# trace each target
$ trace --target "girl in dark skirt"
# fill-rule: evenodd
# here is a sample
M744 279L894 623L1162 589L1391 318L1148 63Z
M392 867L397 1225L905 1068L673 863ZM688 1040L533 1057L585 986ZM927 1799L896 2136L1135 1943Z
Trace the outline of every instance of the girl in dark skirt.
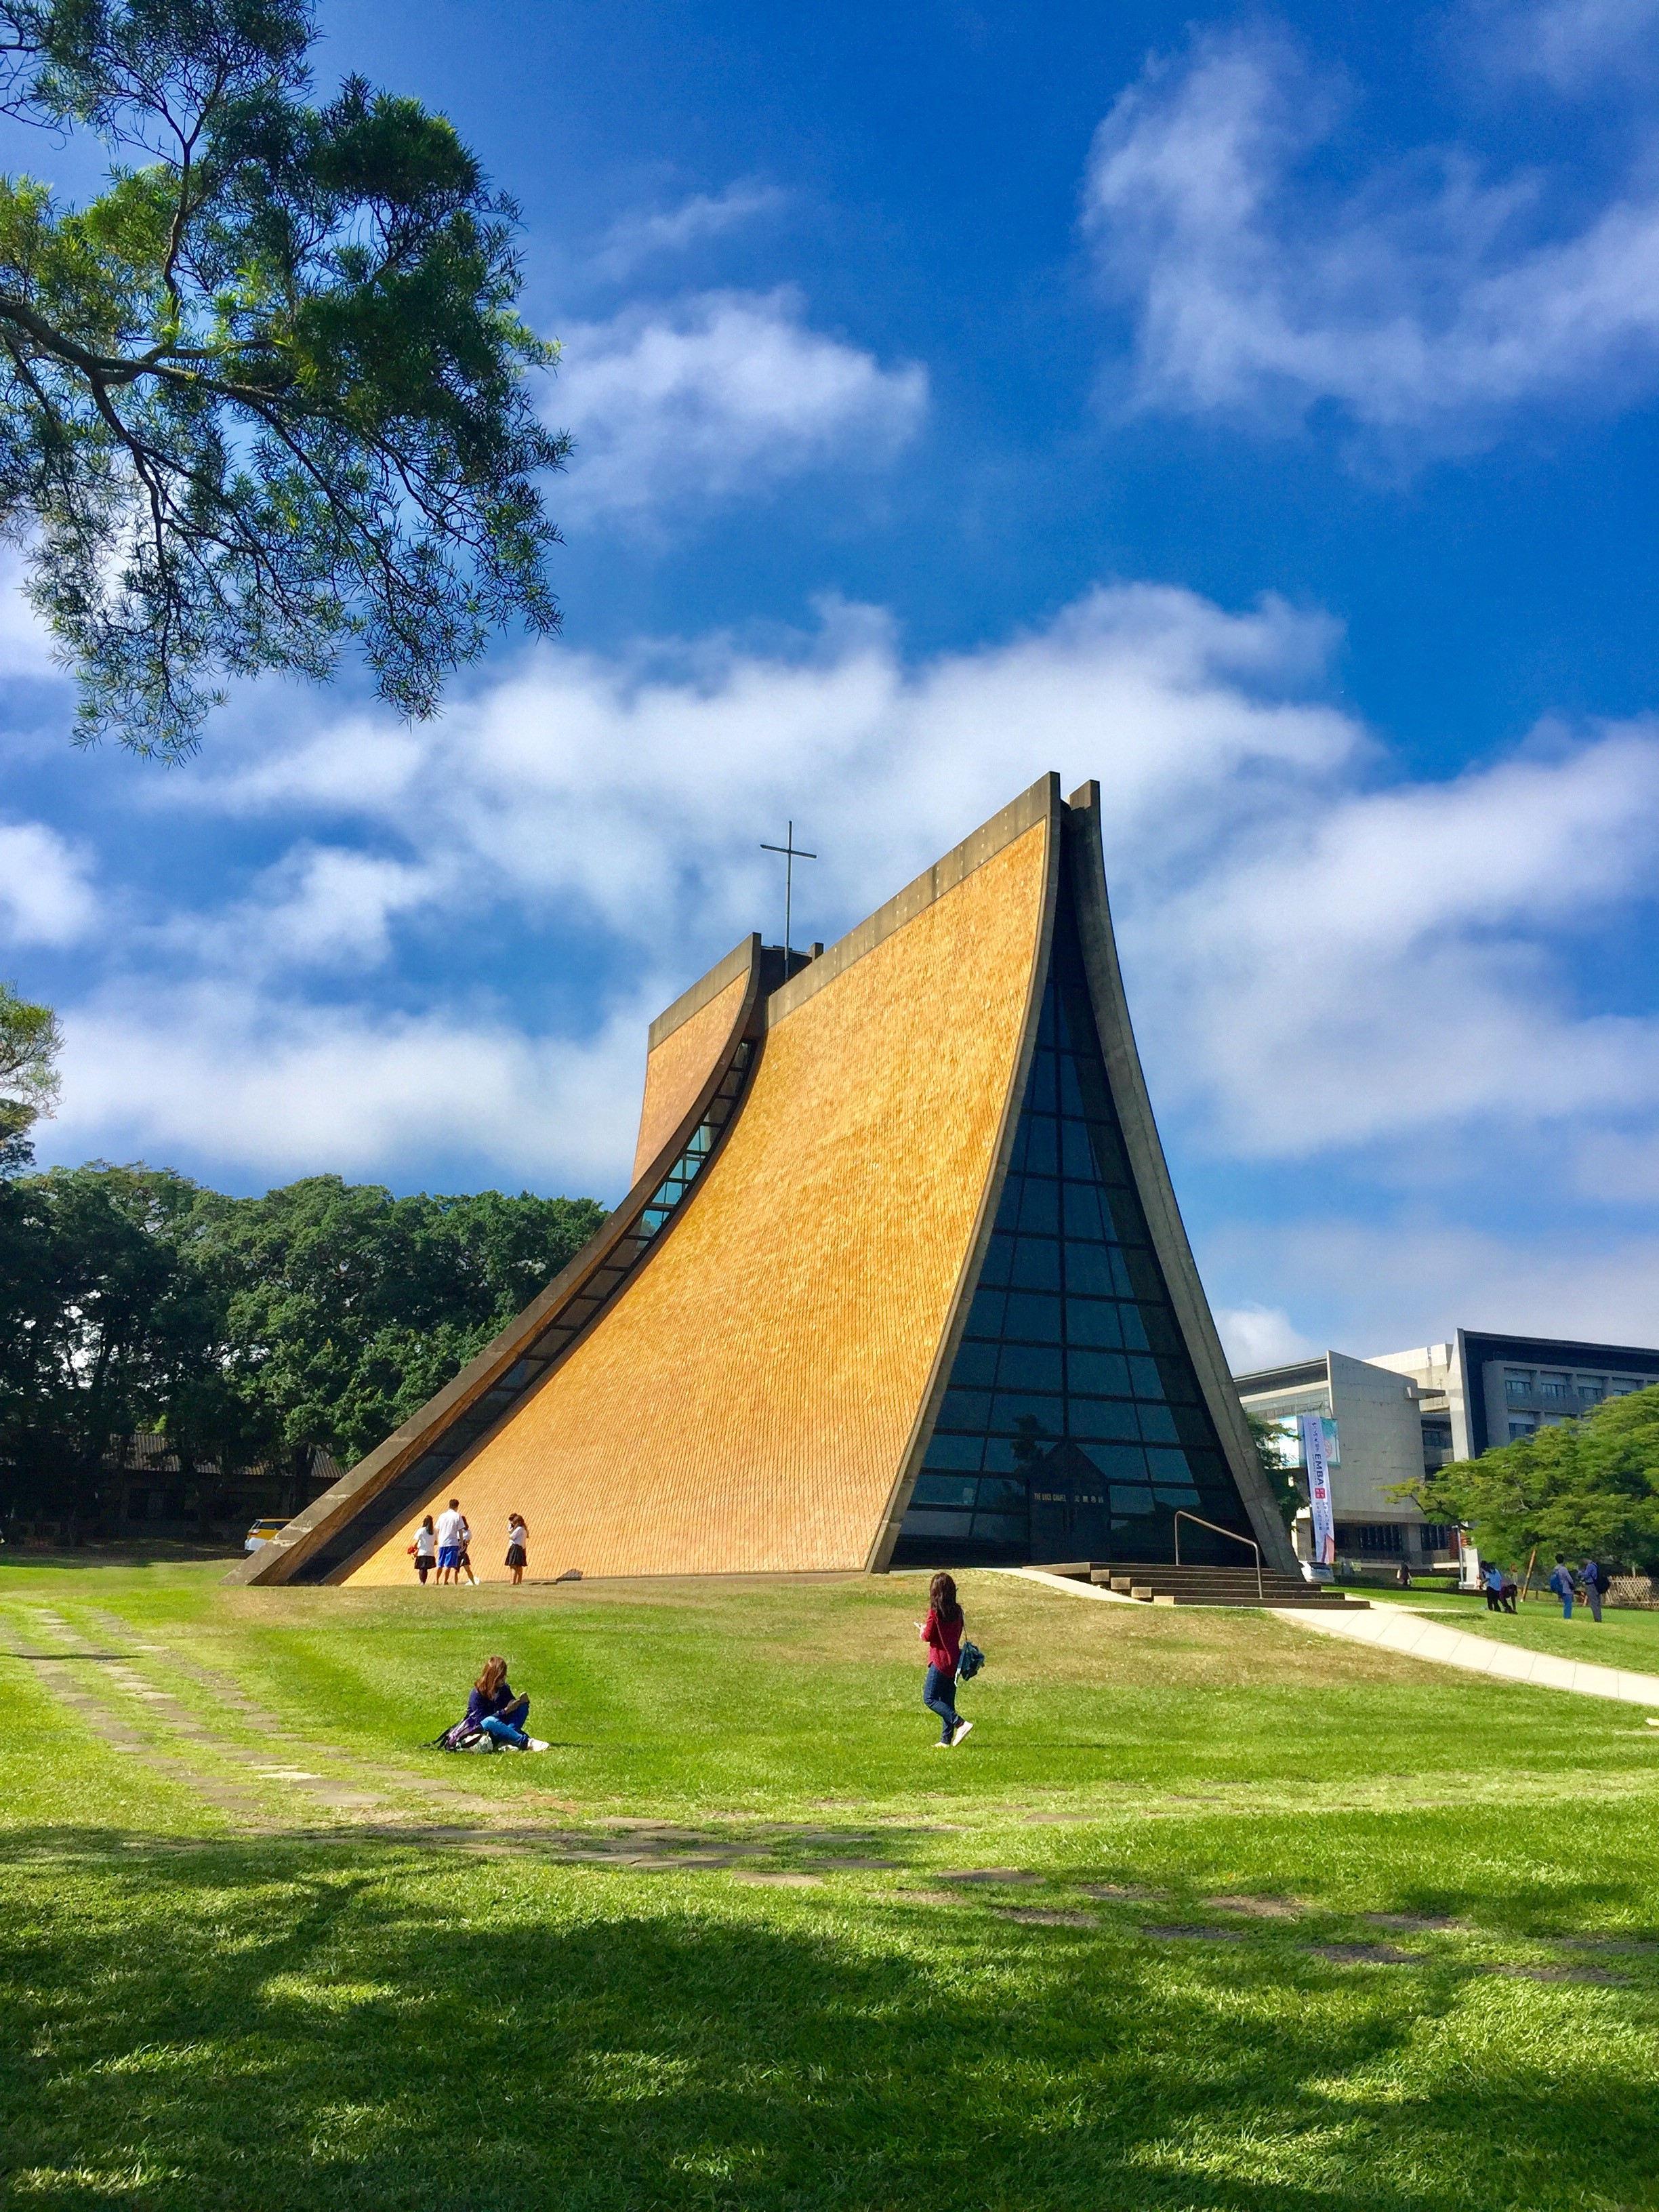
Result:
M952 1576L940 1571L933 1577L929 1593L930 1607L926 1620L918 1625L929 1661L925 1678L923 1704L940 1719L943 1733L935 1747L955 1748L970 1730L973 1723L960 1717L954 1706L954 1690L965 1620Z
M416 1573L422 1587L426 1585L428 1574L436 1565L436 1540L432 1515L428 1514L423 1519L410 1548Z
M521 1583L527 1561L527 1525L520 1515L514 1511L509 1517L508 1546L504 1564L511 1570L512 1583L516 1585Z

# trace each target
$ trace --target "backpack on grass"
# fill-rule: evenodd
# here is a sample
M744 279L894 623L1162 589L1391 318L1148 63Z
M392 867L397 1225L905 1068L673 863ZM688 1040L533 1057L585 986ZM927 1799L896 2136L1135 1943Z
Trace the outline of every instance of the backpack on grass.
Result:
M476 1723L464 1718L452 1726L434 1740L431 1747L450 1752L471 1751L481 1747L493 1748L490 1740Z
M981 1671L986 1662L986 1656L978 1646L969 1640L964 1640L960 1648L957 1673L957 1681L970 1680Z

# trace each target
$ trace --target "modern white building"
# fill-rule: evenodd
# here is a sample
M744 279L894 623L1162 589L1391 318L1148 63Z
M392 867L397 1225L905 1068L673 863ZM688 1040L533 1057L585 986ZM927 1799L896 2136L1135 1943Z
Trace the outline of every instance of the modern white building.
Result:
M1498 1334L1459 1328L1449 1341L1360 1359L1334 1351L1233 1378L1247 1412L1284 1429L1290 1463L1302 1463L1297 1417L1316 1410L1325 1419L1338 1554L1385 1564L1403 1559L1415 1567L1455 1557L1455 1533L1389 1492L1392 1487L1591 1409L1606 1400L1659 1383L1659 1350Z

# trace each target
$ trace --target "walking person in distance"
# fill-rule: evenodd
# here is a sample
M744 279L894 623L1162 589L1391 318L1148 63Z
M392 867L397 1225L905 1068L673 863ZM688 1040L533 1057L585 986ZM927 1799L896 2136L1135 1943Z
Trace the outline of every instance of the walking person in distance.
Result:
M520 1584L527 1562L527 1525L516 1511L509 1516L508 1540L505 1564L511 1571L511 1580L514 1585Z
M1601 1620L1606 1585L1604 1571L1595 1559L1586 1559L1582 1571L1582 1580L1586 1601L1589 1607L1594 1621L1599 1624Z
M1562 1554L1557 1554L1554 1567L1548 1579L1548 1586L1561 1600L1564 1619L1571 1619L1574 1593L1572 1577Z
M438 1573L437 1581L441 1584L457 1581L461 1557L465 1524L458 1498L452 1498L447 1508L438 1516L436 1529Z
M933 1576L929 1593L929 1609L925 1621L917 1625L929 1658L924 1681L923 1704L941 1720L942 1734L935 1747L952 1748L960 1744L974 1724L958 1716L954 1705L954 1690L965 1621L952 1576L942 1571Z
M465 1572L470 1585L477 1587L477 1578L470 1559L470 1527L463 1513L461 1516L459 1539L458 1579L459 1572Z
M436 1565L436 1540L433 1516L429 1513L424 1516L410 1548L413 1555L415 1569L422 1588L426 1585L428 1574Z

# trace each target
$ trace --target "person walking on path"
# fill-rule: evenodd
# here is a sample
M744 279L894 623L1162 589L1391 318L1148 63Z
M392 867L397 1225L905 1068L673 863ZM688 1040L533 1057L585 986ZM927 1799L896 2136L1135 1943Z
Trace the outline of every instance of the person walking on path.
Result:
M1602 1606L1605 1591L1603 1571L1594 1559L1585 1561L1582 1572L1584 1594L1595 1622L1600 1625L1602 1616Z
M1494 1563L1488 1565L1485 1572L1486 1608L1492 1613L1501 1613L1504 1581L1503 1570Z
M433 1516L428 1513L416 1532L412 1549L416 1572L422 1587L426 1585L428 1574L435 1565L436 1541Z
M958 1717L954 1704L954 1690L965 1620L952 1577L941 1571L933 1576L929 1593L929 1609L926 1620L917 1625L928 1656L923 1691L923 1705L941 1719L942 1735L935 1747L953 1748L965 1738L974 1724Z
M463 1513L460 1521L458 1571L464 1571L471 1586L477 1587L477 1578L470 1559L470 1527Z
M502 1656L490 1656L470 1696L466 1723L480 1729L496 1745L523 1751L544 1752L550 1748L548 1742L529 1736L524 1726L531 1706L528 1696L516 1696L508 1684L507 1662Z
M1557 1553L1555 1565L1548 1579L1548 1586L1561 1599L1564 1620L1571 1618L1573 1607L1573 1585L1571 1575L1565 1565L1564 1556Z
M514 1585L521 1583L527 1560L527 1525L516 1511L509 1516L508 1541L505 1564L511 1571L511 1579Z
M452 1498L447 1509L438 1516L436 1530L438 1571L437 1578L439 1584L457 1580L461 1557L465 1524L458 1498Z

